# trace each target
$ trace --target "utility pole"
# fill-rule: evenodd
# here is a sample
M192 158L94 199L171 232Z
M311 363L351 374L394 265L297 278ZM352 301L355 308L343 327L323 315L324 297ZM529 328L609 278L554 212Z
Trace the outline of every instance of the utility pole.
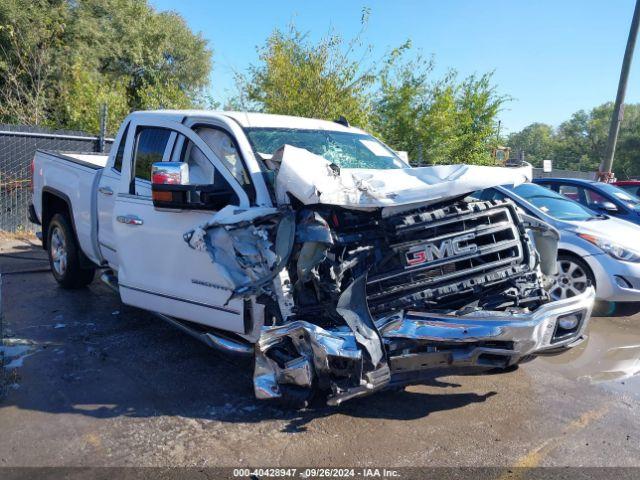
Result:
M618 135L624 112L624 102L628 78L630 69L640 21L640 0L636 0L636 3L624 56L614 108L609 131L606 153L603 159L597 174L597 180L607 182L613 178L612 167Z

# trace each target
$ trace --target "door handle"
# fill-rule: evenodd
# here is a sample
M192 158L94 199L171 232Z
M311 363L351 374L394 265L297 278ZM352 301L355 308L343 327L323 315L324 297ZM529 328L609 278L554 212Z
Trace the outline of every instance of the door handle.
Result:
M98 191L103 194L106 195L113 195L114 192L113 191L110 187L99 187Z
M116 216L116 220L121 223L128 225L141 225L143 224L143 220L138 217L134 215L126 215L122 216Z

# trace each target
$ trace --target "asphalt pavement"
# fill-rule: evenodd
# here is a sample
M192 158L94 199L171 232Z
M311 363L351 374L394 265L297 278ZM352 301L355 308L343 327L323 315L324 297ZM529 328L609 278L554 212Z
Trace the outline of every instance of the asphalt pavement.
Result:
M548 466L640 466L640 368L640 306L630 304L600 308L612 315L593 318L588 341L570 353L549 359L538 359L508 373L481 375L462 372L435 372L427 384L350 401L337 408L320 406L302 411L285 411L253 399L250 363L219 354L143 311L121 305L118 296L97 280L85 290L67 291L58 288L47 268L44 253L33 241L0 240L3 355L0 406L0 465L5 466L378 466L464 466L525 467Z

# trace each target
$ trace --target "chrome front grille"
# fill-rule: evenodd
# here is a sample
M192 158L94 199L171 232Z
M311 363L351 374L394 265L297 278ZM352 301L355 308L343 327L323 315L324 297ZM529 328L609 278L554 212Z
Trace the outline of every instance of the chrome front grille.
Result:
M372 269L368 279L367 290L370 307L375 312L381 306L410 304L416 298L438 300L443 293L456 294L463 290L481 289L508 280L509 276L528 269L528 261L523 265L524 258L530 258L524 249L514 205L504 202L484 202L444 208L428 212L420 212L391 219L386 229L392 253ZM404 295L409 295L412 300L403 302Z

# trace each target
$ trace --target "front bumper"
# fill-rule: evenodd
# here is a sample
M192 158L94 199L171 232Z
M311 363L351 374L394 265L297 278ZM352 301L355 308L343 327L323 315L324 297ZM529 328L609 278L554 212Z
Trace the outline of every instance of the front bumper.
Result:
M386 354L384 360L371 368L367 368L367 357L358 339L358 334L346 328L327 330L305 321L298 321L282 326L264 328L256 345L256 363L254 377L254 389L257 397L263 399L279 398L288 387L311 389L317 387L332 390L328 403L332 405L394 385L403 385L418 382L424 371L436 367L504 367L515 364L526 357L558 353L579 343L584 337L595 297L595 290L591 287L580 296L549 303L530 313L516 313L492 311L475 312L465 315L449 315L413 312L408 312L377 320L376 326ZM285 347L299 355L285 361L273 354L272 349ZM577 326L567 330L561 329L559 320L570 316L577 316Z
M615 302L635 302L640 301L640 263L635 263L616 260L606 253L602 253L583 257L594 273L597 291L596 294L597 299Z

